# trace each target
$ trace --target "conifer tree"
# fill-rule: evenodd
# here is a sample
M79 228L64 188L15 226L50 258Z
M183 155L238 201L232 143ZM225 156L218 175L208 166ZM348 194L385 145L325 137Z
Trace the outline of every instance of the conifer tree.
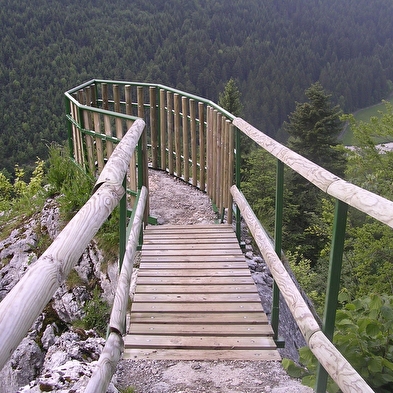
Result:
M219 94L219 104L222 108L226 110L235 116L240 116L243 109L240 98L240 92L235 81L232 77L226 84L223 92Z
M343 176L345 168L345 157L343 151L337 148L337 139L342 127L339 116L341 112L339 106L333 106L330 101L330 96L326 94L321 84L317 82L305 91L308 101L304 103L296 103L296 109L289 117L289 122L283 125L289 134L288 146L293 150L317 164L339 176ZM326 240L324 236L312 230L318 220L318 216L321 211L321 204L322 196L317 188L297 173L290 171L287 177L287 196L289 204L294 207L292 216L286 218L285 231L286 229L285 244L286 248L292 250L300 250L303 256L315 263Z
M288 140L288 147L317 164L334 173L339 176L342 176L345 169L345 163L344 156L340 150L334 148L338 143L337 138L342 129L342 123L340 120L341 111L339 106L333 106L330 101L330 95L327 95L320 83L318 81L305 91L308 101L304 103L297 103L295 111L289 116L289 122L283 125L290 136Z

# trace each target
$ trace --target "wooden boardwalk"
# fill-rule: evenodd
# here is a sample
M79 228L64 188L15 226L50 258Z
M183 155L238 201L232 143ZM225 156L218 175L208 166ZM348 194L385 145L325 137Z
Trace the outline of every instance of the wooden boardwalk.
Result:
M141 261L137 281L136 291L131 310L131 320L129 332L126 336L124 358L135 359L212 360L281 360L272 337L273 332L264 313L256 287L251 277L247 264L231 227L227 225L195 225L193 226L150 226L145 230Z

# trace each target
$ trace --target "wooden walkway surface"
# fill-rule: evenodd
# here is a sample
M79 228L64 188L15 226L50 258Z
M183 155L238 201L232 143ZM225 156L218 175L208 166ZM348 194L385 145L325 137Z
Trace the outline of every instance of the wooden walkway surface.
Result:
M251 277L247 264L231 227L227 225L195 225L193 226L150 226L145 230L140 267L138 274L136 291L131 310L131 320L129 332L125 338L125 347L124 358L135 359L212 360L281 360L272 337L273 332L264 313L256 287Z

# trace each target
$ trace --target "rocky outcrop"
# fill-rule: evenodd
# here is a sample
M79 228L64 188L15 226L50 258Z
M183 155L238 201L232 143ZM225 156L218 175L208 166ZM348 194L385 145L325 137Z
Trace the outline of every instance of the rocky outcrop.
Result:
M98 359L105 342L93 330L73 329L72 322L84 318L84 305L91 299L93 287L99 286L104 298L110 301L114 296L117 274L117 266L110 265L104 273L101 268L103 257L95 243L91 243L85 251L67 280L56 291L52 300L30 329L28 335L22 341L0 373L0 392L5 393L50 391L54 392L83 391ZM60 231L59 209L54 199L48 199L42 211L28 220L5 239L0 242L0 301L14 287L29 267L36 262L43 244L50 244ZM113 384L108 391L117 392Z

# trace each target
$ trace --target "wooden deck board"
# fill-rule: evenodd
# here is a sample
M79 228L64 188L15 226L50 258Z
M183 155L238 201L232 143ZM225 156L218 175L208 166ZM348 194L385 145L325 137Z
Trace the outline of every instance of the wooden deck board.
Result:
M260 299L243 255L231 226L225 225L195 225L193 226L162 226L148 227L145 231L136 289L132 305L129 332L126 337L124 358L135 359L218 360L281 360L272 337L273 332L261 305Z

